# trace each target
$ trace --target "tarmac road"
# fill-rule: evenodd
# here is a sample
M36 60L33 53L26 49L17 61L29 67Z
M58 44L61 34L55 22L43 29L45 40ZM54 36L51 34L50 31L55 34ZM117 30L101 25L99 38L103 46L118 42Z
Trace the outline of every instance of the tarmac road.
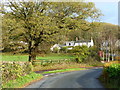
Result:
M104 88L98 80L97 78L101 75L102 71L102 68L94 68L96 69L91 69L78 71L68 72L60 74L58 74L50 75L37 82L30 85L25 88L100 88L104 89Z

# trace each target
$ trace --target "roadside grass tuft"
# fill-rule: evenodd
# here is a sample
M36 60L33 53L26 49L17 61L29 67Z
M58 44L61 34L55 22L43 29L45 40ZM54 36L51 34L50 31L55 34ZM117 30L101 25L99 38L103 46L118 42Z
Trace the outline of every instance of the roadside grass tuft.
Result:
M42 74L46 74L53 73L63 72L74 71L81 70L85 70L85 68L73 68L69 69L66 69L56 70L43 72Z

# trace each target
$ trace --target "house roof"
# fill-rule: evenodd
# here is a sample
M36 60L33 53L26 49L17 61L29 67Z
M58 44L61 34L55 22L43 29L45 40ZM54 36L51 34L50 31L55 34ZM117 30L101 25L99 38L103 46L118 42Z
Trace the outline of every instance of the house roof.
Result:
M87 42L91 42L91 40L85 40L87 41L83 40L79 40L77 41L65 41L68 42L80 43Z

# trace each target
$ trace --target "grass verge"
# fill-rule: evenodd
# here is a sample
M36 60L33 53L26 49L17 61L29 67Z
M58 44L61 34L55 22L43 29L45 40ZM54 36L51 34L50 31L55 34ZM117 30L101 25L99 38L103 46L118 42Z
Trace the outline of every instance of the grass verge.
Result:
M56 70L43 72L42 74L47 74L52 73L65 72L74 71L81 70L85 70L85 68L73 68L69 69L66 69Z
M29 74L28 75L22 76L14 80L11 80L4 84L2 84L2 88L19 88L24 87L28 85L32 82L39 80L43 77L41 74L37 74L33 72Z

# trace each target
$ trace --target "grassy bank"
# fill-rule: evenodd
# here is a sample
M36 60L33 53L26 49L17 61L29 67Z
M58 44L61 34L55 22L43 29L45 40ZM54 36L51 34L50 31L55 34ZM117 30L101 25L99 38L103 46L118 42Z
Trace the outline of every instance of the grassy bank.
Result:
M14 80L11 80L2 85L2 88L23 88L27 86L31 83L37 82L36 81L41 79L42 77L43 79L43 75L41 74L57 73L62 72L78 71L79 70L85 70L85 68L72 68L70 69L63 69L59 70L47 71L40 74L37 74L33 72L27 75L23 76L20 77Z
M7 82L2 85L2 88L19 88L27 86L25 85L30 85L28 84L37 80L40 80L43 76L41 74L37 74L32 72L33 73L27 74L29 75L22 76L14 80L11 80Z

